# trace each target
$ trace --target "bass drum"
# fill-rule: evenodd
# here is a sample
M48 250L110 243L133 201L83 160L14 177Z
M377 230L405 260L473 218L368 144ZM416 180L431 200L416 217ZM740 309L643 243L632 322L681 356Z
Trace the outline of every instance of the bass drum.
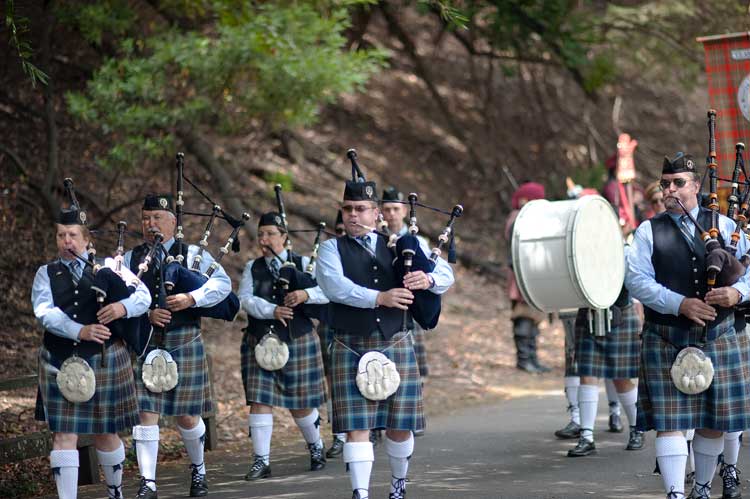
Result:
M535 308L545 312L579 308L603 309L612 306L620 293L624 281L625 269L624 244L617 218L609 202L600 196L587 196L576 200L551 202L546 200L535 200L528 203L522 208L515 221L512 236L512 256L513 268L520 291L526 301Z

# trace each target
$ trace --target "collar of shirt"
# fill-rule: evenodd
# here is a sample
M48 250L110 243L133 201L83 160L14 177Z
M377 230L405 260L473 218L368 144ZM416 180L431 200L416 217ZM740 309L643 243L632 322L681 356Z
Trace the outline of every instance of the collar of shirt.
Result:
M165 251L169 252L174 244L175 243L175 239L174 238L171 238L167 241L162 243L163 247L164 247Z
M676 214L668 211L668 214L673 221L679 225L681 217L685 215L682 213ZM697 219L699 212L700 208L701 207L697 206L690 210L690 214L693 218ZM693 224L689 217L688 217L686 221L689 226L693 226Z
M287 252L285 248L281 253L277 254L282 261L286 261L287 257ZM264 259L266 264L270 269L270 265L271 261L275 259L275 256L272 255L271 257L264 257Z
M400 237L406 235L408 231L408 228L406 224L403 224L401 228L398 232L398 236Z
M78 258L74 257L69 260L63 259L61 256L58 260L69 268L72 261L76 261L80 264L79 269L83 267L85 265ZM84 251L80 256L87 261L89 256L88 252L89 251L85 250Z

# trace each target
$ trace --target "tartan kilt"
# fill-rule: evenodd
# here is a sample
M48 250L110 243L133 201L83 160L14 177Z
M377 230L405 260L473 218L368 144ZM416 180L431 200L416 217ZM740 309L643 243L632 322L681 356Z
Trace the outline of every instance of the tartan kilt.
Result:
M381 429L409 430L417 431L425 428L425 422L420 377L412 339L411 332L399 332L389 340L385 340L378 330L367 336L360 336L343 333L336 331L331 356L332 378L333 433L340 433L358 430ZM388 349L383 353L396 364L401 380L400 385L396 392L384 401L371 401L362 396L357 387L355 381L360 357L343 346L339 342L343 343L353 350L361 354L374 350L381 351Z
M741 431L750 427L750 366L747 361L750 338L746 333L737 334L733 327L733 315L714 327L725 332L717 339L708 343L703 350L712 360L715 372L711 386L701 394L688 395L679 391L671 380L670 369L675 358L683 346L675 346L662 339L661 334L674 333L674 328L648 323L644 329L639 382L637 426L639 430L675 431L693 428L713 429L728 432ZM702 327L693 327L688 332L691 342L695 343L702 335Z
M170 353L173 359L177 363L178 375L178 383L176 387L168 392L152 393L145 386L142 380L142 364L149 352L155 349L154 342L150 343L146 354L136 360L135 371L135 379L138 396L139 410L143 412L151 412L166 416L179 416L184 415L199 416L212 410L212 403L210 393L210 383L203 342L201 338L193 339L200 334L200 326L183 326L172 330L168 330L165 336L165 342L164 349Z
M614 328L605 336L596 336L589 333L586 319L579 314L575 324L576 346L575 355L578 363L578 375L609 379L628 379L638 377L640 358L640 336L642 324L633 304L621 308L622 316L622 322L618 327Z
M325 383L320 344L317 333L311 332L293 340L287 344L289 351L289 360L281 370L269 371L261 368L256 361L254 349L259 340L252 334L245 332L241 346L241 370L247 405L257 403L290 409L301 409L316 408L325 403Z
M414 320L413 338L414 350L416 357L420 376L423 377L428 376L429 372L425 342L425 330Z
M316 332L319 339L319 343L321 350L322 359L325 376L330 376L330 355L333 338L333 329L325 323L321 321L318 324L316 328Z
M567 377L579 376L578 362L575 353L576 348L575 327L575 315L561 315L560 319L563 324L565 334L564 339L565 369L564 376Z
M48 422L50 431L55 432L82 434L95 434L118 433L138 424L138 408L130 356L127 347L120 341L115 341L107 349L105 355L106 367L101 367L101 353L96 354L86 360L94 371L96 379L96 390L92 399L83 403L71 403L64 398L57 385L56 376L64 359L58 359L48 350L42 346L39 351L38 363L39 369L39 380L35 419Z

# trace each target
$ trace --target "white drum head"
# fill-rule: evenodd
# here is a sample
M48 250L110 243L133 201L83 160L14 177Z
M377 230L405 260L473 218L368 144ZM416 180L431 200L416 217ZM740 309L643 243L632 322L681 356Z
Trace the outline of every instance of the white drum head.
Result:
M576 275L578 287L584 298L591 308L608 308L616 301L624 281L625 271L624 245L619 223L609 202L599 196L588 196L578 200L577 213L571 219L569 244L571 249L570 258L572 274Z

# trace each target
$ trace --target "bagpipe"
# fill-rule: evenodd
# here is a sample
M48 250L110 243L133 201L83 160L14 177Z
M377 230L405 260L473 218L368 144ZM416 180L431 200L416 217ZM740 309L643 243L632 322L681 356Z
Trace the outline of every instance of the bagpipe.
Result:
M281 219L283 228L287 236L285 243L285 249L288 256L284 262L279 256L274 254L281 264L279 271L278 284L282 291L281 306L285 297L290 291L303 290L316 287L317 283L313 275L315 262L322 232L324 231L325 223L320 222L316 230L316 236L310 261L304 271L298 270L292 259L292 244L282 192L281 184L276 184L274 188L278 213ZM327 318L327 306L307 304L303 303L294 308L294 313L301 313L310 318L314 318L324 322Z
M92 290L96 293L99 308L126 299L131 296L139 282L143 272L139 271L138 275L134 276L128 271L123 271L122 266L124 250L124 240L127 223L121 220L117 225L117 247L114 259L105 259L101 261L96 261L93 240L87 245L88 259L84 258L71 250L68 251L85 265L91 268L93 276ZM130 347L139 352L145 348L151 331L151 327L146 314L140 316L128 318L124 317L116 320L107 325L113 336L123 339ZM72 179L66 178L64 182L64 187L73 207L80 209L76 196ZM142 266L146 269L154 257L155 249L146 258ZM105 358L104 353L106 345L102 344L102 366L104 366ZM86 222L85 215L82 215L82 222Z
M187 179L190 184L212 204L212 211L199 244L199 248L192 263L191 268L187 268L187 262L183 256L184 252L183 214L205 216L199 213L185 213L184 206L184 154L180 152L176 157L177 179L177 198L175 202L175 212L176 224L175 243L177 247L177 257L170 256L162 249L166 264L162 266L164 275L162 279L167 295L186 293L197 290L207 282L219 267L221 261L231 248L234 252L239 252L239 231L251 217L245 211L239 219L232 216L215 203L191 182ZM222 218L232 227L232 231L225 244L220 249L218 254L205 273L201 272L200 268L204 253L215 222L217 218ZM212 318L228 321L233 321L240 309L239 299L233 291L215 306L190 309L196 316Z
M450 212L418 203L418 194L410 193L406 202L400 201L387 201L397 203L409 203L409 224L407 233L399 237L389 231L388 226L380 213L378 219L376 233L386 239L388 247L392 250L394 258L393 263L397 278L401 281L409 272L421 271L427 274L433 272L445 245L449 246L448 263L455 263L456 259L454 226L456 219L461 217L463 213L463 207L456 204ZM419 228L417 224L416 210L417 206L441 213L449 215L449 220L438 238L438 243L427 257L422 249L418 238ZM435 328L438 323L441 310L441 296L428 290L415 290L414 299L408 310L416 322L426 330ZM347 154L352 166L352 174L353 180L364 179L355 149L350 149ZM407 328L407 313L404 317L403 329Z

